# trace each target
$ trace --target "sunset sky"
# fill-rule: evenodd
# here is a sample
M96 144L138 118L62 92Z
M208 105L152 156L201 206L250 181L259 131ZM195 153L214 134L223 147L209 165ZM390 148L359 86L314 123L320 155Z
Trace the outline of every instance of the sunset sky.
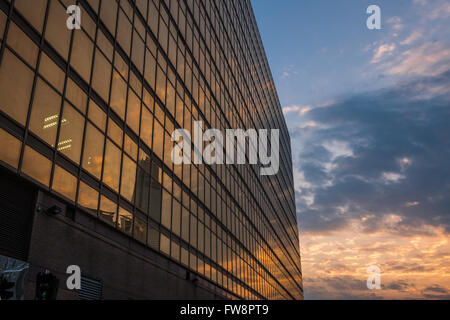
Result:
M450 20L450 0L309 1L294 1L252 0L253 6L292 140L297 211L299 223L305 299L412 298L416 299L442 298L450 299ZM367 30L366 25L366 8L372 4L380 5L382 15L382 30ZM376 264L381 270L382 290L368 290L366 268Z

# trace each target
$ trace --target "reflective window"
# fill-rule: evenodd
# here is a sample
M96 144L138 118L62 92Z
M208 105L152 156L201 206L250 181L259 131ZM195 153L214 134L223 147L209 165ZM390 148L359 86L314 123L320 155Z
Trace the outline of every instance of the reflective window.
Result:
M57 165L56 164L52 185L52 189L57 192L69 199L75 201L77 186L77 179L71 174Z
M100 179L103 157L103 153L104 137L99 130L89 123L86 130L86 134L84 147L84 151L82 163L83 168L85 169L94 176L98 179Z
M79 165L80 160L83 136L84 128L85 121L83 116L74 108L69 104L65 102L61 124L60 134L58 144L58 151L60 152Z
M45 83L42 79L38 79L31 115L30 124L30 130L50 145L55 147L55 143L59 120L60 115L61 99L57 92Z
M121 163L121 153L120 149L115 146L110 140L107 140L105 155L105 159L103 177L103 182L117 192L119 191L119 182Z
M21 142L16 138L11 135L4 130L0 129L0 150L2 150L0 153L0 161L4 162L12 167L17 168L19 160L21 148Z
M80 182L78 194L78 205L82 207L90 213L94 215L97 215L98 202L99 195L98 191L95 190L83 182Z
M51 169L52 165L49 159L48 159L30 147L26 146L25 148L22 165L22 172L45 186L49 185Z
M28 68L16 57L8 50L5 50L1 65L0 66L0 109L22 125L25 125L28 109L31 90L33 83L33 72ZM14 91L14 95L10 93Z

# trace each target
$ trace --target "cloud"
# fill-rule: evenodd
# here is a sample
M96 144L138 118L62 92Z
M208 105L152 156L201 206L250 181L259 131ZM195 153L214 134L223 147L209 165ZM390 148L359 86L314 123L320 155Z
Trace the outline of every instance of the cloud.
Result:
M286 115L292 113L296 113L301 116L309 112L312 108L311 106L298 106L294 105L292 106L288 106L283 108L282 110L284 115Z
M404 40L399 44L404 45L410 45L414 43L422 37L422 32L417 30L415 30Z
M395 31L399 31L403 29L404 27L403 23L401 18L397 16L396 16L389 18L387 21L388 24L391 25L392 29Z
M371 61L372 64L380 62L380 61L388 56L392 55L396 48L396 45L393 43L389 44L385 44L381 45L377 48L374 51L374 55Z

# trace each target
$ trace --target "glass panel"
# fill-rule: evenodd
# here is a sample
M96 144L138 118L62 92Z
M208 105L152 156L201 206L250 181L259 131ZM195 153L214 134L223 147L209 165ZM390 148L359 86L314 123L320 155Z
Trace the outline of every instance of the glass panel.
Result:
M89 110L89 114L88 116L91 121L104 132L106 128L106 122L107 118L105 112L92 100L90 100Z
M25 125L28 109L30 96L33 83L33 75L32 71L8 50L5 50L2 62L0 68L0 109L21 124ZM14 91L14 95L10 93Z
M171 211L172 213L171 207L172 203L172 199L171 195L164 190L163 189L162 198L161 221L161 224L170 230L171 228Z
M137 134L139 134L140 108L141 104L139 99L138 98L130 88L129 91L128 101L127 114L127 119L126 121L128 126Z
M66 61L68 57L68 51L70 44L70 37L72 32L67 28L61 26L66 26L66 23L68 16L64 7L57 1L51 1L50 7L50 11L46 27L46 32L45 36L47 40Z
M173 241L171 243L171 257L177 261L181 260L180 259L180 248L178 244Z
M181 206L179 202L174 199L173 201L172 220L172 232L178 236L180 236L180 232L181 214Z
M160 240L160 236L158 231L156 229L149 227L148 230L148 245L153 248L157 250L159 250L160 244L159 245Z
M151 181L150 174L140 167L145 164L140 162L137 171L136 195L136 206L145 213L148 212L149 204L150 191L150 187Z
M164 254L170 255L170 239L164 235L162 234L161 233L160 242L160 248L161 252L166 253Z
M158 182L153 179L151 181L150 206L150 215L155 221L160 222L161 218L161 201L162 203L161 194L161 186ZM152 165L152 170L157 166L153 165Z
M53 86L61 93L62 93L64 85L65 75L63 71L44 53L42 53L39 68L39 73Z
M134 229L133 234L134 232L134 238L143 243L146 243L147 237L147 223L144 221L136 217L135 218Z
M189 255L188 251L184 248L181 248L181 263L187 266L188 266L189 262Z
M118 225L117 225L120 230L126 233L131 235L132 234L133 226L133 214L129 212L121 207L119 207L119 212Z
M8 33L7 40L7 44L15 51L28 63L33 67L37 66L36 65L38 53L38 48L34 42L29 38L26 35L15 23L11 23Z
M79 165L80 160L83 134L85 119L79 112L66 102L64 106L63 115L63 119L61 123L60 135L58 143L58 151L65 155L70 159Z
M147 146L151 148L152 146L151 141L152 143L153 125L153 116L150 112L146 107L142 107L141 129L140 137L147 145Z
M85 115L87 102L87 97L83 90L79 87L69 78L67 83L66 92L66 98L79 110Z
M21 150L21 142L16 138L0 128L0 150L2 150L0 153L0 160L13 167L17 169Z
M113 110L123 119L125 119L126 91L126 84L121 77L117 72L114 72L114 73L111 92L111 98L110 105L112 109Z
M61 194L70 200L75 201L76 196L77 184L77 179L71 174L57 165L56 164L52 185L52 189L57 192Z
M91 67L93 51L93 44L92 42L83 31L79 30L80 31L74 32L74 41L72 47L71 64L77 73L82 77L85 82L89 83L90 81Z
M107 140L105 156L104 170L103 177L103 182L117 192L119 191L119 183L121 160L121 153L120 149L115 146L114 144Z
M111 77L111 73L112 67L103 54L97 49L96 54L94 68L94 72L92 80L92 87L100 96L105 102L108 102Z
M189 212L186 208L182 207L182 231L181 236L184 241L189 242Z
M125 198L131 202L133 202L134 192L135 188L136 172L136 163L129 158L128 156L124 155L123 160L122 172L121 189L121 195Z
M78 198L78 202L79 206L83 207L85 210L94 215L97 215L98 201L99 195L98 191L95 190L84 183L80 181Z
M47 0L34 0L31 7L29 0L15 0L14 6L40 33L42 30L46 9L47 4Z
M109 223L110 224L114 225L116 222L117 204L102 195L101 197L99 214L101 219Z
M98 131L95 127L88 123L86 131L85 143L84 150L82 166L86 170L93 175L98 179L100 179L103 156L104 137L99 130Z
M24 153L22 167L22 172L44 185L49 187L50 176L52 164L51 164L50 160L26 145Z
M50 87L42 80L40 78L37 83L36 91L32 108L30 124L29 126L31 131L37 135L51 146L55 145L57 130L59 120L61 101L61 97Z
M137 160L138 148L136 143L127 135L125 135L124 151L128 153L134 160Z
M122 147L123 139L123 132L121 128L110 118L109 120L108 129L108 136L117 144L121 147Z

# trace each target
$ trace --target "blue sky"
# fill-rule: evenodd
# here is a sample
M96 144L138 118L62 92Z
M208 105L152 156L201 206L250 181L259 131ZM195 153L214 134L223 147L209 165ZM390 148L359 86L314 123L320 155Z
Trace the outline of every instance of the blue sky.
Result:
M304 0L251 0L290 133L292 142L297 214L299 222L305 295L306 299L381 298L450 299L450 103L450 0L348 0L344 1ZM370 264L379 266L382 272L382 290L372 291L366 288L367 268ZM373 4L381 6L382 30L368 30L366 8Z

